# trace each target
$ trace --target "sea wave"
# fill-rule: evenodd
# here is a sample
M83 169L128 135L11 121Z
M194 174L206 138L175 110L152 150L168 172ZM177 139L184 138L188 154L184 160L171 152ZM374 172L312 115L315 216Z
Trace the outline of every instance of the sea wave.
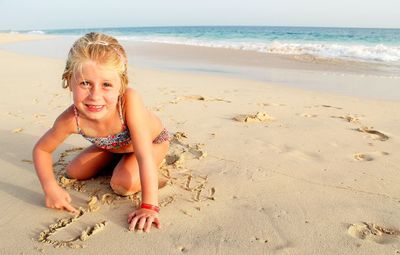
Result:
M329 58L335 58L349 60L363 61L386 62L392 64L400 65L400 45L398 46L379 44L372 45L352 44L346 44L322 42L318 43L302 42L288 42L274 41L265 43L265 42L234 41L222 40L199 40L191 38L179 37L153 36L119 36L118 39L123 40L160 43L183 45L233 49L254 51L266 53L290 55L311 55L316 57Z
M29 34L36 34L40 35L47 34L43 31L39 30L33 30L26 33Z
M307 43L303 44L299 43L286 43L274 42L266 48L266 52L280 54L293 54L298 55L307 54L329 58L339 58L357 60L387 62L400 62L400 46L389 46L381 44L373 45L350 45L326 43Z

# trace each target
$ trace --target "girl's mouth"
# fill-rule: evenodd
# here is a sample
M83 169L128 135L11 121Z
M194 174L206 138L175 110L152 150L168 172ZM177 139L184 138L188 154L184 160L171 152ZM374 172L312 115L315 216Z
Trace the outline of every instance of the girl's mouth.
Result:
M104 107L104 105L86 105L87 109L91 112L97 112L101 111Z

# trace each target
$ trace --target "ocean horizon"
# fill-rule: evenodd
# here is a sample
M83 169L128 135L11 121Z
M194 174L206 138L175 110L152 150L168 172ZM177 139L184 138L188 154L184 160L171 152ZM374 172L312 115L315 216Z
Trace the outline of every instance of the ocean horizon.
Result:
M79 36L92 31L106 33L114 36L119 40L141 42L148 42L206 47L233 49L285 55L309 55L317 58L345 60L384 64L400 68L400 29L392 28L372 28L318 27L260 26L166 26L164 27L119 27L97 28L54 29L42 30L25 30L3 31L9 33L39 34L67 36Z

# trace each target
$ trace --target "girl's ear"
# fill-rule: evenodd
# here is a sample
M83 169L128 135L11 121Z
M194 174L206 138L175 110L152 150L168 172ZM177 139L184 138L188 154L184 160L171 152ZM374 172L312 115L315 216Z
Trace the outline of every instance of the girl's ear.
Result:
M71 83L67 78L65 81L65 85L72 93Z
M70 84L70 83L67 78L64 78L62 81L62 86L65 90L65 88L69 88L70 91L72 91Z

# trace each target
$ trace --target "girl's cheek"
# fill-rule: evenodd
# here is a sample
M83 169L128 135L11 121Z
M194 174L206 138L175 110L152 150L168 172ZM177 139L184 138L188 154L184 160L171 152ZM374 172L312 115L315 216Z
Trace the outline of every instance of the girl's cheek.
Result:
M84 91L74 90L76 91L72 91L73 99L76 100L82 100L87 97L87 95L88 93Z
M108 94L110 95L106 95L106 100L113 103L114 102L116 103L118 100L119 94Z

